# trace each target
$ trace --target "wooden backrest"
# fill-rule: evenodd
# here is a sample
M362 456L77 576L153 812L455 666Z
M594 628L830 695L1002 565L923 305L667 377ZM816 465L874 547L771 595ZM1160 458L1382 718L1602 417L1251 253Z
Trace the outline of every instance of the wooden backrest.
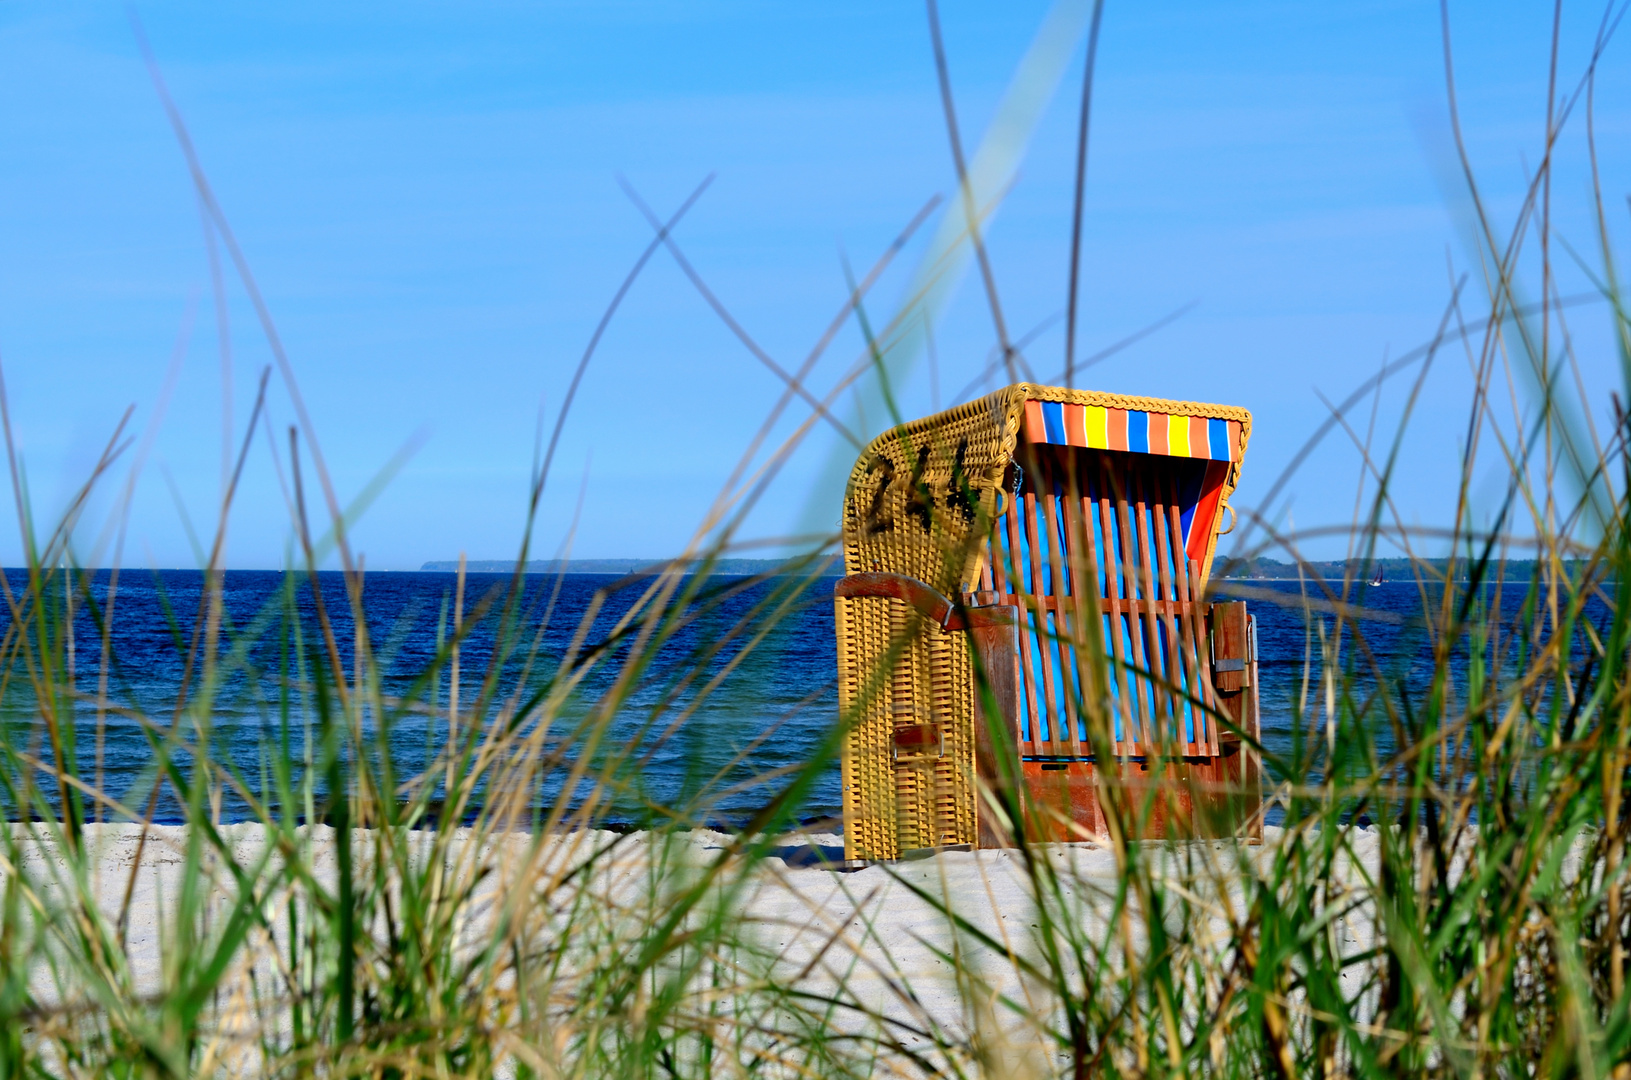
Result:
M1215 756L1220 752L1199 568L1186 549L1186 531L1207 463L1184 458L1066 446L1028 444L1015 457L1022 471L1019 495L1008 499L982 573L977 602L1010 604L1023 609L1020 638L1023 701L1017 735L1021 757L1078 758L1090 756L1082 702L1104 702L1117 755Z

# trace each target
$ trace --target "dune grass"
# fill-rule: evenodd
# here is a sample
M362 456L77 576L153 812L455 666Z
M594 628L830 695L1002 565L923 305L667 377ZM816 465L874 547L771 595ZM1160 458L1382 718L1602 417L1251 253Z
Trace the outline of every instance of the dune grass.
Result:
M1309 575L1292 603L1306 604L1307 660L1289 695L1290 743L1263 749L1278 827L1262 845L1106 843L1109 881L1031 844L1014 852L1029 917L1009 933L976 916L988 896L890 866L880 873L942 923L933 948L955 1007L936 1011L927 979L892 958L881 911L843 876L804 870L845 904L842 921L777 922L752 916L765 882L787 881L782 838L840 748L842 717L817 751L763 782L772 794L739 831L695 842L727 780L702 777L681 805L653 805L642 833L602 830L611 802L638 789L640 760L710 695L727 693L768 632L819 595L824 548L762 582L710 574L790 449L834 408L805 387L812 366L878 276L864 278L743 459L684 560L596 599L620 611L608 633L592 609L564 652L541 645L555 605L511 582L478 596L456 581L437 653L404 684L362 612L365 573L304 422L279 454L290 485L296 557L280 593L249 620L228 617L220 562L235 489L228 484L197 610L172 613L186 672L171 706L157 711L126 694L112 637L119 589L77 568L78 514L120 461L122 431L56 528L37 528L12 454L27 577L2 578L7 616L0 648L0 794L16 823L0 833L0 1076L334 1076L1095 1075L1099 1074L1621 1076L1631 1071L1625 782L1631 763L1631 543L1624 413L1596 431L1551 272L1549 155L1514 223L1499 232L1468 170L1483 288L1458 287L1435 339L1388 374L1413 375L1442 355L1464 355L1475 375L1455 507L1435 533L1400 521L1387 494L1409 413L1392 443L1361 432L1349 412L1375 389L1361 386L1315 437L1342 429L1368 462L1348 537L1356 569L1343 581ZM1421 605L1396 664L1368 648L1363 560L1398 550L1414 558ZM155 765L146 786L113 793L101 784L99 743L111 718L141 726ZM255 775L232 766L217 744L211 720L228 697L262 710L274 732ZM1595 274L1621 365L1631 370L1631 329L1600 198ZM1299 539L1265 511L1245 518L1238 554L1299 558ZM672 660L672 644L747 589L752 611ZM393 730L425 724L440 740L431 761L406 769L393 753ZM1492 461L1510 480L1493 515L1475 507L1470 490ZM799 399L812 407L794 440L762 457L773 424ZM185 828L141 830L162 788L184 809ZM1552 114L1590 118L1590 71ZM314 586L315 568L336 557L344 569L344 597ZM496 644L475 672L460 652L478 625ZM74 619L97 626L101 652L75 651ZM252 808L248 825L220 821L227 792ZM252 292L248 271L195 168L222 237ZM535 515L560 431L558 425L531 492ZM1139 813L1133 794L1108 788L1113 815ZM1523 300L1519 273L1538 267L1539 301ZM786 931L815 943L790 964ZM635 268L668 243L674 216ZM257 406L236 465L256 444ZM638 711L637 735L613 725ZM308 507L315 476L324 512Z

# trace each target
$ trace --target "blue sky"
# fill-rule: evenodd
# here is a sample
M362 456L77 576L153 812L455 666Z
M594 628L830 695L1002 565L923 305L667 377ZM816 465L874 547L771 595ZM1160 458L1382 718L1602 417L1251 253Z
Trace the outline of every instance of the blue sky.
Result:
M371 569L412 569L428 558L507 558L517 550L540 410L552 415L601 312L651 233L615 180L621 173L665 216L710 172L717 178L676 233L687 256L742 325L784 366L795 368L845 298L841 250L863 271L930 196L956 194L922 5L911 3L768 5L716 3L137 5L157 60L280 331L342 499L357 495L404 445L415 449L354 530ZM1455 276L1473 267L1448 134L1436 3L1111 3L1103 18L1084 240L1081 351L1088 355L1191 303L1178 320L1092 368L1081 386L1249 406L1257 422L1239 502L1252 505L1325 414L1316 391L1334 399L1434 332ZM13 2L0 18L0 358L36 517L58 514L128 405L137 437L155 431L130 509L126 564L195 566L186 522L207 533L220 497L223 427L221 342L199 207L122 5ZM727 331L665 254L639 278L602 343L566 427L534 547L548 554L565 538L582 488L575 555L666 556L684 546L781 388ZM1551 4L1451 4L1460 102L1470 151L1497 221L1506 229L1542 142ZM1022 333L1063 310L1081 41L991 226L989 245L1009 323ZM945 0L942 15L964 133L973 153L1050 5ZM1465 424L1468 364L1459 352L1434 368L1408 439L1397 502L1410 522L1441 524ZM948 403L983 368L995 340L979 278L966 274L936 323L937 371L920 357L900 390L909 415ZM834 524L846 453L819 427L767 491L745 534L772 538ZM289 516L265 434L258 435L230 532L230 566L279 567L289 546ZM1619 41L1599 75L1595 116L1605 195L1622 238L1631 159L1631 80ZM1290 520L1302 530L1349 521L1360 462L1351 445L1332 441L1291 482ZM239 280L227 280L233 438L240 438L269 349ZM1559 150L1555 226L1580 247L1592 244L1582 128L1577 119ZM1601 413L1618 378L1601 309L1570 316L1584 380ZM931 220L871 294L877 322L894 314L936 229ZM1602 9L1571 4L1565 12L1562 81L1577 80ZM811 379L824 392L862 352L852 320ZM1063 331L1054 325L1027 349L1039 376L1061 368ZM89 558L133 447L78 535ZM281 453L294 412L276 377L268 408ZM0 529L0 562L21 558L16 528ZM1380 426L1397 415L1407 383L1383 394ZM1584 278L1564 265L1560 290L1580 291ZM788 435L807 414L794 408L777 430Z

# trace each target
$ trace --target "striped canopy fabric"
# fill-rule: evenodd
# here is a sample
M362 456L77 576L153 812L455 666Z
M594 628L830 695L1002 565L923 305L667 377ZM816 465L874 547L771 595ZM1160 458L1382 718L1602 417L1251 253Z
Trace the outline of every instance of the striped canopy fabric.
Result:
M1226 462L1241 461L1241 425L1239 421L1200 416L1171 415L1157 412L1100 406L1032 400L1026 401L1022 435L1026 442L1134 452Z

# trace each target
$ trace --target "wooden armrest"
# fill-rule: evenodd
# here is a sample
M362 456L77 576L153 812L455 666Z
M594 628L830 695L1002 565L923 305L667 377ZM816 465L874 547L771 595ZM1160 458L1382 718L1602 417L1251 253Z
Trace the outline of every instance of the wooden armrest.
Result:
M1018 609L1010 606L965 607L954 603L942 593L918 579L895 573L876 572L852 574L840 579L833 590L836 597L879 597L899 599L912 605L921 615L948 630L967 630L979 626L1012 624L1018 622Z
M910 604L924 617L944 626L953 606L946 596L922 581L902 574L877 572L852 574L840 579L834 589L834 595L840 597L882 597L900 599Z

